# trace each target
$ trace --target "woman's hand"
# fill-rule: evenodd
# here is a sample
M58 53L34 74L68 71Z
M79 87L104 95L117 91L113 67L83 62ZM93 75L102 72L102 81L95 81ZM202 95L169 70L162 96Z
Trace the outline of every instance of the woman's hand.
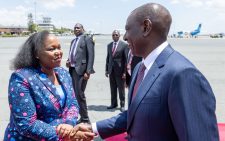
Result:
M68 124L59 124L56 129L56 131L59 137L61 138L68 137L70 133L73 129L73 126Z
M76 125L70 133L69 138L70 141L90 141L94 139L95 135L96 134L92 132L91 125L87 124L78 124L80 125Z

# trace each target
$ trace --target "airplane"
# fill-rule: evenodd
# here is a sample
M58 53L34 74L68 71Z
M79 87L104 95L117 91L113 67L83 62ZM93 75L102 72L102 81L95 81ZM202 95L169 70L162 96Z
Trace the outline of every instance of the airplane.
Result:
M210 34L210 37L213 38L223 38L225 35L225 33L213 33L215 34Z
M192 30L194 31L187 32L181 31L177 32L179 38L180 37L181 38L185 36L186 37L197 37L195 36L201 32L201 28L202 24L200 23L197 28L198 29Z

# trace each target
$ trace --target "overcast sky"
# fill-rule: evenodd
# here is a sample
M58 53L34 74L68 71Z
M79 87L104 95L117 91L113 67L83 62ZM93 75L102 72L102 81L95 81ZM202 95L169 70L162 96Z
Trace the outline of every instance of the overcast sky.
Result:
M176 33L179 31L191 31L195 29L199 23L202 23L202 33L214 33L225 32L225 0L151 0L153 1L145 0L0 0L0 25L9 26L19 26L27 26L27 17L28 13L32 13L35 17L35 6L36 8L36 21L41 20L43 16L47 16L52 18L52 23L57 27L65 27L73 29L75 23L78 22L83 24L86 30L92 30L96 33L111 33L115 29L119 29L123 30L126 22L127 17L133 9L145 3L150 2L156 2L161 4L168 8L172 15L173 21L170 33Z

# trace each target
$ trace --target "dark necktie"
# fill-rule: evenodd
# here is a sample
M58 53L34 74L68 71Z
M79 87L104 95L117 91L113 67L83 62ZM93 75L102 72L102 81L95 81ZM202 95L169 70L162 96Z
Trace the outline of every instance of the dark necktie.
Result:
M132 96L132 101L136 95L138 89L140 84L141 84L142 80L143 80L144 74L146 68L144 64L145 63L142 63L138 71L137 77L136 80L133 91Z
M113 45L112 52L113 57L114 56L116 49L116 42L114 42Z
M78 40L78 37L76 37L73 43L72 49L71 52L71 62L75 62L75 59L74 61L75 54L76 44Z

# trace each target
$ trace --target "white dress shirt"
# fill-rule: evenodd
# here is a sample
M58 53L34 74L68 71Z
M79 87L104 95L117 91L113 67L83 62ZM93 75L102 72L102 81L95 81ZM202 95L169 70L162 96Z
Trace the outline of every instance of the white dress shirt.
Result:
M143 62L146 68L143 80L144 80L144 79L146 75L150 69L152 65L155 61L156 59L159 55L166 47L168 44L168 42L166 41L152 51L146 58L142 60L142 64Z

